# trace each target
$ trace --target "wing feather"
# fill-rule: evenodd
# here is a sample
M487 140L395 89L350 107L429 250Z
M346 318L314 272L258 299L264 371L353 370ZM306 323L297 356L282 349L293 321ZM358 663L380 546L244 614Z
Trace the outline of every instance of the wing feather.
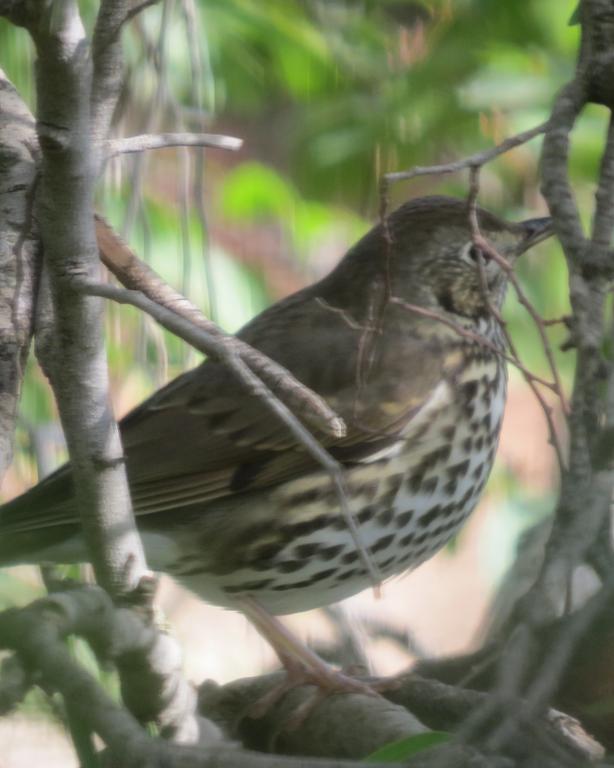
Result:
M348 433L342 440L316 434L323 445L347 465L359 462L397 442L442 379L455 374L449 364L444 341L421 335L417 319L391 305L386 311L380 330L368 329L368 309L350 323L344 313L333 312L324 282L297 294L263 312L238 335L289 369L300 381L324 397L347 423ZM125 417L120 424L135 512L146 515L212 501L229 495L270 486L318 469L316 461L296 443L288 429L266 409L260 400L250 395L223 365L211 360L172 381ZM10 523L13 530L56 524L76 519L68 468L62 469L42 484L49 490L55 483L54 504L27 504L20 517L3 515L3 524ZM359 370L369 338L371 342L368 371Z

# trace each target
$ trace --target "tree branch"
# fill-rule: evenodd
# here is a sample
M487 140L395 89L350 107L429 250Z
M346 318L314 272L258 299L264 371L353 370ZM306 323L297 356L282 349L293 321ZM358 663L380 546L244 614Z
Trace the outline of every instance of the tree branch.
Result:
M0 69L0 197L0 331L0 483L11 461L18 404L23 376L33 330L34 307L40 262L38 238L33 227L32 212L36 175L37 151L34 132L34 120L12 86Z
M49 274L55 317L53 344L46 367L50 374L71 456L77 501L84 533L99 583L115 594L132 591L148 572L141 543L133 519L119 435L109 407L108 376L102 331L102 307L99 300L80 294L73 286L74 277L97 274L98 256L92 217L93 192L95 180L94 152L90 142L90 108L91 70L88 47L76 5L72 1L36 14L30 28L37 50L38 137L42 152L42 176L37 203L37 211Z
M136 153L151 150L175 147L209 147L235 151L241 148L243 144L243 139L223 135L204 133L162 133L158 134L146 134L118 139L113 139L105 142L106 160L122 154Z
M89 674L77 664L62 641L67 635L76 634L86 637L100 651L115 659L125 655L128 663L130 654L151 640L151 629L131 612L114 608L107 595L95 586L76 589L40 600L23 609L11 609L0 614L0 647L16 652L28 671L34 672L40 683L59 692L79 709L85 724L100 737L108 748L113 765L119 768L141 768L145 765L164 765L170 768L233 768L238 765L248 765L253 768L342 768L357 765L351 762L332 760L312 761L246 752L219 740L220 734L208 727L207 746L190 747L149 737L134 717L109 697Z
M386 185L425 175L447 175L465 169L483 166L500 155L506 153L515 148L546 132L548 128L549 120L539 125L510 137L494 147L473 154L465 158L448 163L428 166L416 166L406 171L391 172L384 175L383 181Z

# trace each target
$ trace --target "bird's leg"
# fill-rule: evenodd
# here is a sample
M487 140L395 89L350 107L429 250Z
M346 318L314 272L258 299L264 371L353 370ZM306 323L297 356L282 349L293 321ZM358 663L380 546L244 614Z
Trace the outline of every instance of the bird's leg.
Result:
M278 619L266 611L255 599L249 597L240 599L241 610L273 648L287 673L287 678L280 685L276 686L250 709L252 716L261 716L288 691L297 686L306 684L318 687L318 693L314 701L306 702L310 705L305 715L323 695L339 693L358 693L374 696L384 681L363 682L331 667L303 643Z

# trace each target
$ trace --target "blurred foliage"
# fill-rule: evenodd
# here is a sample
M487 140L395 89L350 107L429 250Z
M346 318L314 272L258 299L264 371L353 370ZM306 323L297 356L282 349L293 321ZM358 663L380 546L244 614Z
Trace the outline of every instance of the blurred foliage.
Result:
M168 0L143 12L125 29L125 81L115 121L116 135L167 130L212 130L242 136L246 146L239 152L171 150L110 161L100 185L98 207L152 266L232 332L270 301L326 271L378 215L378 179L383 172L450 160L486 147L546 119L555 92L573 74L580 27L568 25L577 0L544 3L540 0L251 0ZM130 308L110 306L107 311L108 348L116 410L121 414L170 377L198 361L198 355ZM546 209L539 195L537 172L540 138L490 163L481 174L480 203L510 218L544 215ZM24 389L17 456L4 490L11 495L35 480L35 457L44 472L49 465L36 438L56 416L48 388L35 364L29 366ZM521 261L518 271L524 290L544 317L557 318L568 311L566 268L556 243L545 243ZM589 211L606 123L605 109L587 109L574 134L570 171L583 212ZM25 32L0 20L0 64L34 110L33 51ZM537 488L523 489L522 470L500 464L490 490L514 496L508 510L523 510L523 492L539 497L524 505L539 517L552 502L552 476ZM504 313L526 364L547 375L543 351L529 317L510 292ZM466 173L448 177L423 177L392 189L392 204L426 192L467 195ZM574 354L556 354L567 385L573 372ZM90 0L81 3L87 28L91 31L97 4ZM548 329L555 348L566 339L563 325Z

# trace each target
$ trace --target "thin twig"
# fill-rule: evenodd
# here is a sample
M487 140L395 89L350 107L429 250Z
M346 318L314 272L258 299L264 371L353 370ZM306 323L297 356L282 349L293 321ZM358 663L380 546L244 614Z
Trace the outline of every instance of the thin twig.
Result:
M145 134L124 138L108 140L105 144L106 160L121 154L139 153L150 150L179 147L209 147L235 151L241 148L244 142L241 138L218 134L182 132L171 132L173 133Z
M553 389L561 403L563 413L567 416L569 412L569 405L565 396L558 368L550 342L545 331L545 326L565 321L560 319L545 321L537 311L522 288L515 274L511 265L493 246L493 245L477 231L474 235L474 243L499 265L506 274L509 281L513 287L519 302L528 312L538 331L544 352L546 356L554 382Z
M555 384L532 373L515 357L506 353L489 339L484 336L458 324L436 311L417 305L409 303L397 297L394 296L390 298L390 303L396 304L416 314L436 320L449 327L459 335L471 341L479 344L487 348L495 353L508 362L512 364L526 376L530 378L554 392L557 392Z
M138 2L128 10L122 23L123 26L147 8L156 4L160 2L160 0L141 0L141 2Z
M496 157L509 151L514 148L527 142L546 131L549 124L549 120L539 125L525 131L509 137L495 147L475 153L465 158L443 164L427 166L416 166L407 171L392 172L384 175L384 178L388 184L404 180L408 180L418 176L429 175L441 175L453 173L468 168L479 167L487 163Z
M510 265L481 233L477 213L477 197L479 190L479 166L471 166L470 171L470 187L468 199L469 217L473 243L495 261L505 272L508 278L512 278L516 289L523 297L522 303L528 309L540 332L545 351L551 365L554 381L553 390L566 408L562 387L551 349L539 316L521 290ZM552 415L552 409L536 385L541 380L521 364L519 354L500 311L491 301L482 260L478 260L478 266L484 299L492 316L496 319L501 329L512 357L538 401L546 419L549 432L549 440L556 453L560 471L565 471L564 453L557 434Z

